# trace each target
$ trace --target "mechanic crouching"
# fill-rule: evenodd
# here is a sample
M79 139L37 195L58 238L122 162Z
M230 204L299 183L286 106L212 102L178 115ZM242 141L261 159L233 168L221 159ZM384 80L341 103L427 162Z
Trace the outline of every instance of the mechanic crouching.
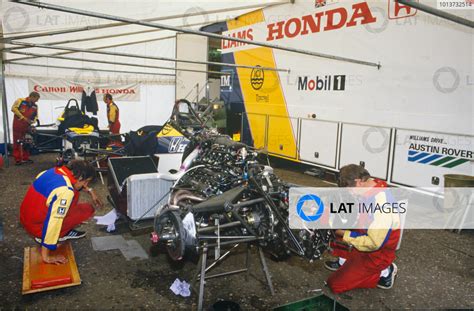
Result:
M357 288L373 288L378 287L384 289L392 288L397 272L397 267L394 262L396 250L400 235L399 222L398 218L391 214L379 213L374 213L374 217L367 230L336 230L336 236L344 242L352 246L351 251L338 247L334 248L332 255L338 257L338 260L325 262L325 267L333 272L328 279L327 284L336 295ZM340 187L349 187L364 188L362 195L365 201L382 204L394 201L385 181L370 178L369 172L360 165L351 164L341 168L339 181Z
M58 242L63 242L70 239L78 239L85 236L85 232L75 230L76 227L93 216L95 211L92 205L88 203L78 203L80 192L84 190L90 194L93 204L98 207L103 207L102 202L89 185L96 177L95 168L89 163L82 160L73 160L65 166L52 168L39 174L27 192L20 208L20 220L25 229L41 246L41 254L43 262L51 264L63 264L67 262L64 256L55 254L51 251L56 250Z

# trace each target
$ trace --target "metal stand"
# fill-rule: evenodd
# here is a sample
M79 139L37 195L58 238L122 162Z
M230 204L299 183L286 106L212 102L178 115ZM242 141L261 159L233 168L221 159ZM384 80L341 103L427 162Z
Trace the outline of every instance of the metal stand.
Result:
M98 171L102 184L103 185L105 185L103 175L101 171ZM100 170L100 165L98 161L96 161L96 165L98 169L99 168Z
M209 247L207 242L205 242L202 247L202 251L199 260L196 273L191 283L194 290L197 281L199 280L198 310L199 311L203 310L204 288L205 284L205 280L239 273L246 272L246 281L248 280L250 269L249 271L250 263L250 244L247 244L247 251L245 263L246 268L210 275L206 275L206 273L220 262L221 262L240 244L235 244L231 249L214 261L211 265L207 266L207 258ZM272 284L271 277L263 252L257 244L256 246L258 250L260 263L272 296L274 295L274 289Z

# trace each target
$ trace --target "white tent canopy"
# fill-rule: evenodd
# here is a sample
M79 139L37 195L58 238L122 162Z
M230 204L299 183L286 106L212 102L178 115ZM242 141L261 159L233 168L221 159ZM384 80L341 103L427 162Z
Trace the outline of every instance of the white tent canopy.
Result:
M97 18L66 13L9 2L2 2L2 21L4 38L19 38L15 41L39 44L54 44L58 46L126 53L151 56L175 57L175 32L136 25L130 25ZM49 1L48 3L100 13L126 17L143 21L158 22L167 25L197 29L205 25L233 18L247 12L269 4L282 3L282 1L205 1L201 2L189 1L87 1ZM46 66L68 66L121 71L136 71L155 73L174 73L170 70L143 68L139 70L135 67L93 63L47 58L33 58L29 56L14 54L13 52L47 55L61 55L81 59L90 59L121 62L143 65L174 67L174 62L116 57L85 53L77 53L39 48L24 48L4 54L4 60L8 62L13 60ZM8 63L5 69L7 75L66 76L69 72L56 68L42 71L35 67ZM91 26L92 30L45 36L37 36L46 33L85 28ZM141 75L140 81L153 80L153 76ZM6 44L4 48L19 48L19 46ZM33 37L22 39L26 34ZM75 71L68 74L74 77Z
M177 58L175 31L154 28L46 9L18 3L1 1L2 29L2 60L4 67L6 106L1 112L3 129L5 111L11 128L13 115L10 111L10 107L17 98L26 97L31 90L28 82L31 78L42 81L53 79L62 79L90 85L105 84L138 84L140 99L136 102L117 101L121 112L122 133L149 124L162 124L170 114L176 94L176 62L171 60L156 60L151 57ZM144 21L197 30L203 26L230 19L265 6L288 2L287 0L233 1L162 1L158 0L130 1L51 0L46 3L102 14L106 14ZM54 123L66 104L65 100L41 99L39 103L39 117L41 124ZM70 48L92 51L107 51L113 54L122 53L144 56L149 58L96 54L92 53L35 47L27 47L11 43L21 43ZM98 95L99 107L98 119L100 128L105 128L107 124L104 105ZM197 69L194 64L180 63L179 69ZM207 66L200 66L200 71L206 71ZM1 132L0 145L4 140L4 136ZM49 56L57 56L62 58L54 58Z

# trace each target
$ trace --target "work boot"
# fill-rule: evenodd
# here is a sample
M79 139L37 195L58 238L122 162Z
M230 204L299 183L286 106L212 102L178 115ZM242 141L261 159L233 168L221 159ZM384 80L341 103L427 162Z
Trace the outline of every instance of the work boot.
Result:
M390 266L390 272L388 276L384 277L380 277L380 279L377 285L378 288L385 289L390 289L392 288L394 283L395 277L397 275L398 269L394 262Z

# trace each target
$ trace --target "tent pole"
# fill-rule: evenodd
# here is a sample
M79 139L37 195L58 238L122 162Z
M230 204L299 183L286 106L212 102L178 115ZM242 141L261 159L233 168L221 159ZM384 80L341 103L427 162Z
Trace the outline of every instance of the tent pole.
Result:
M305 50L287 47L274 44L270 44L265 42L260 42L233 37L230 37L218 34L195 30L187 28L179 27L156 23L146 22L134 19L83 10L57 5L39 2L32 2L24 0L16 0L12 2L48 9L69 13L117 21L149 27L164 29L191 34L224 40L239 42L257 46L265 47L280 50L329 59L339 61L354 63L379 68L381 67L380 63L371 62L321 53Z
M43 55L35 53L22 52L14 51L9 52L13 54L36 56L35 57L39 58L50 58L68 60L82 62L89 62L105 64L118 65L137 67L144 68L151 68L158 69L171 70L175 71L177 69L173 67L156 66L150 65L145 65L129 63L108 61L101 60L85 59L81 59L69 57L59 56ZM179 69L179 71L197 72L204 73L218 74L223 75L227 75L228 73L217 71L211 71L192 69ZM17 63L20 59L14 59L4 62L13 64Z
M287 72L290 70L284 69L273 68L267 67L251 66L234 64L224 63L219 62L199 61L195 61L180 59L165 57L150 56L144 55L139 55L127 53L114 52L104 51L100 51L68 47L51 46L47 44L36 44L24 42L13 41L8 44L25 46L35 48L41 48L61 50L66 50L78 52L107 55L128 57L158 60L170 61L197 64L217 65L229 67L245 68L252 69L256 68L271 71L283 71ZM2 50L5 52L10 52L9 48Z
M2 98L2 113L4 137L5 151L5 166L9 168L9 158L8 147L10 139L8 116L8 111L6 95L5 80L5 69L4 71L5 66L3 60L3 53L0 53L1 78L0 91Z
M5 154L4 161L7 168L9 167L9 156L8 147L10 139L8 116L8 111L6 95L5 76L4 53L0 51L0 91L1 101L2 121L4 138ZM3 38L3 28L0 22L0 34ZM3 49L4 47L4 43L0 41L0 48Z

